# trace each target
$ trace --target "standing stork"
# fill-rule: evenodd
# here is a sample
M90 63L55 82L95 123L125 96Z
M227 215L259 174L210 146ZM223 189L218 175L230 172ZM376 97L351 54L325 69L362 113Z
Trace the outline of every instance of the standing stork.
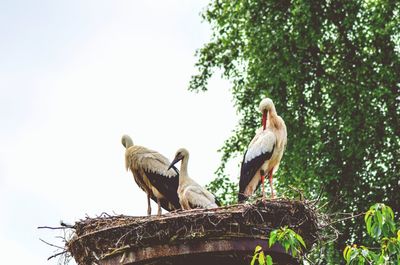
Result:
M263 200L265 199L264 184L265 177L268 173L271 192L271 198L274 198L273 185L273 175L277 170L285 149L287 141L287 133L286 126L282 118L277 113L273 101L269 98L264 98L259 105L259 109L262 113L262 127L257 130L256 134L250 143L246 152L245 153L241 167L239 187L238 202L241 203L254 193L257 188L262 184L262 192Z
M141 146L134 145L132 140L128 135L124 135L121 140L123 145L126 149L125 156L126 169L131 171L137 184L147 195L148 209L147 213L151 216L151 211L150 198L158 204L158 215L161 215L161 207L169 211L181 209L177 192L178 187L179 171L174 167L172 167L167 170L169 164L169 160L159 153Z
M182 161L181 163L179 179L179 184L178 191L179 201L181 205L184 210L189 210L195 208L218 208L214 195L200 185L188 176L188 171L187 169L189 157L189 153L186 149L182 148L177 151L174 159L170 165L168 169L174 166L178 161Z

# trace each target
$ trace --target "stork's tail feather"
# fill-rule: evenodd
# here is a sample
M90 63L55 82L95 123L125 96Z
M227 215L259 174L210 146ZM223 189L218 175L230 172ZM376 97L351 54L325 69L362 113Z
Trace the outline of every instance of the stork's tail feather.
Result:
M239 193L238 196L238 203L242 203L248 199L249 198L242 193Z
M129 147L133 146L133 142L130 136L126 135L123 135L121 140L122 144L125 148L129 148Z

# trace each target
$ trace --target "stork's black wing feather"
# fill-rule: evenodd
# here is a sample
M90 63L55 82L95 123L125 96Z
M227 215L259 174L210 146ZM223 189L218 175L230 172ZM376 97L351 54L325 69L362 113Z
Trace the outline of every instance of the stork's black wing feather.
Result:
M174 166L173 169L178 174L172 177L168 177L160 173L153 172L145 169L145 173L149 180L152 185L167 199L165 200L161 200L161 206L165 209L169 211L180 209L181 207L178 196L177 191L179 183L179 172ZM174 208L171 208L169 204L172 204Z
M270 151L272 152L267 152L263 153L256 157L246 162L245 161L247 150L245 154L244 155L243 160L241 166L241 171L240 176L239 187L238 202L240 203L246 200L247 198L244 194L244 192L246 188L252 179L260 168L264 163L265 161L270 159L274 150L274 148ZM260 182L257 187L257 189L260 184Z

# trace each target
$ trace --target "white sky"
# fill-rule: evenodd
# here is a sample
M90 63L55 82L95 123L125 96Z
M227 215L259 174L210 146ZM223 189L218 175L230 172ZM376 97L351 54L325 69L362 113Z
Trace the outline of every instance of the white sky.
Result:
M190 76L195 73L195 50L209 39L210 29L206 23L202 23L199 14L209 1L140 1L90 0L46 1L13 0L0 2L0 248L2 264L56 264L58 260L45 261L54 250L40 242L39 237L54 243L57 232L35 229L40 225L58 226L60 219L71 223L87 215L94 216L103 212L132 215L146 215L146 196L136 185L130 172L126 172L124 166L124 149L120 142L121 134L128 133L136 143L159 151L171 160L179 147L186 147L191 153L189 164L189 174L204 186L211 180L220 160L218 150L234 128L237 119L229 91L229 83L221 80L218 75L210 82L210 92L197 94L187 91Z

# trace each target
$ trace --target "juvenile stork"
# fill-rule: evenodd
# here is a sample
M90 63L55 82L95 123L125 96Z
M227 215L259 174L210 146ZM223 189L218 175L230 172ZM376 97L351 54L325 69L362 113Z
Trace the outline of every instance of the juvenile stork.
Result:
M277 115L273 101L269 98L264 98L259 105L259 109L262 113L262 126L256 132L245 153L241 167L239 187L238 202L241 203L254 193L257 188L262 184L262 192L263 200L265 199L264 184L265 176L268 174L271 191L271 198L274 198L273 185L273 175L277 170L285 149L287 141L287 133L286 126L282 118Z
M182 161L180 169L179 182L178 191L179 201L181 205L184 210L189 210L195 208L218 208L214 195L200 185L188 176L188 169L187 171L189 157L189 153L186 149L182 148L177 151L174 159L170 165L168 169L172 168L178 161Z
M178 186L179 172L175 167L167 168L169 164L169 160L165 157L157 152L138 145L134 145L132 140L128 135L124 135L121 140L123 145L126 149L125 158L126 169L131 171L137 184L147 195L148 209L147 213L151 216L151 211L150 198L158 204L158 215L161 215L161 207L169 211L181 209L177 192Z

